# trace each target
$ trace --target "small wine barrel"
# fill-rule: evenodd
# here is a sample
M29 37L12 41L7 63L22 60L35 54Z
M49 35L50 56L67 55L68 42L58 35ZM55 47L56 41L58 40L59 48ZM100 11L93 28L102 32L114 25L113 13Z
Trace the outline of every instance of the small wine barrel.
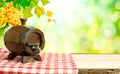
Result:
M28 56L34 56L36 55L44 48L45 40L43 32L38 29L32 27L30 28L31 27L21 26L14 26L16 27L11 27L5 34L4 39L5 45L9 51L15 54L15 55Z

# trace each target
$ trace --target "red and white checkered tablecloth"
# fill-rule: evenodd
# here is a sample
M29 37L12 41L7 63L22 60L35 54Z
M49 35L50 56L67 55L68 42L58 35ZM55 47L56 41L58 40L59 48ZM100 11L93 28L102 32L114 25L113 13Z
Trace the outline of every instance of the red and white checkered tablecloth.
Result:
M57 53L40 53L40 55L42 59L42 61L37 61L31 58L28 62L24 64L22 63L21 62L21 56L17 56L14 60L8 60L6 59L9 53L10 52L6 49L4 49L0 48L0 74L78 74L78 70L75 63L74 62L74 61L71 54Z

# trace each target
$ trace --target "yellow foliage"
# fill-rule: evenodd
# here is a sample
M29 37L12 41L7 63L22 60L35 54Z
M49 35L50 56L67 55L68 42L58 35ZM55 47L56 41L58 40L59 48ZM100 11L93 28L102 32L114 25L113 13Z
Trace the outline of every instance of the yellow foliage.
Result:
M49 17L47 21L50 22L53 20L50 18Z
M53 15L53 12L49 10L47 12L47 16L50 17Z
M45 12L44 7L40 6L35 7L35 11L34 9L36 15L39 17L42 15L44 15Z

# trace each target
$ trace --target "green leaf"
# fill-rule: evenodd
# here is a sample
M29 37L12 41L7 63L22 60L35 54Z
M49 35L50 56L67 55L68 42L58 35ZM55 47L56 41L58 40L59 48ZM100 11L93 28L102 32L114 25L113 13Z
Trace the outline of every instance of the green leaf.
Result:
M18 10L21 11L22 7L18 4L14 7Z
M8 23L7 24L0 26L0 36L3 36L5 31L9 26Z
M24 14L24 18L28 18L32 16L31 9L33 8L29 7L26 7L26 8L22 10L23 14Z
M38 0L31 0L30 4L32 8L33 7L38 5Z
M0 7L2 7L5 3L6 2L0 2Z
M10 2L14 0L6 0L6 2Z
M6 0L0 0L1 1L6 2Z
M44 8L42 7L36 6L38 7L35 7L34 11L37 16L39 17L45 13Z
M48 4L50 1L46 0L41 0L41 1L44 6Z
M30 5L30 0L6 0L6 2L11 2L12 1L13 2L15 7L17 6L17 4L22 6L24 8Z
M30 0L19 0L20 1L20 5L24 8L30 5ZM18 1L18 0L17 0L17 1Z
M22 6L24 8L30 5L30 0L8 0L5 2L11 2L12 1L13 2L15 7L18 5Z
M19 0L15 0L14 4L15 8L18 4L19 6L21 1Z

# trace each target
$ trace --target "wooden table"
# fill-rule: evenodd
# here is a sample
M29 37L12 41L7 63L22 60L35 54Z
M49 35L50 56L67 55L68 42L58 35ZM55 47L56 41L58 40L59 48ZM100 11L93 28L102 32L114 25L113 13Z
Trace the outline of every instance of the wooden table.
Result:
M120 74L120 54L72 54L72 58L73 57L76 64L79 69L79 73L82 74L105 74L103 73L107 74L105 73L110 74Z

